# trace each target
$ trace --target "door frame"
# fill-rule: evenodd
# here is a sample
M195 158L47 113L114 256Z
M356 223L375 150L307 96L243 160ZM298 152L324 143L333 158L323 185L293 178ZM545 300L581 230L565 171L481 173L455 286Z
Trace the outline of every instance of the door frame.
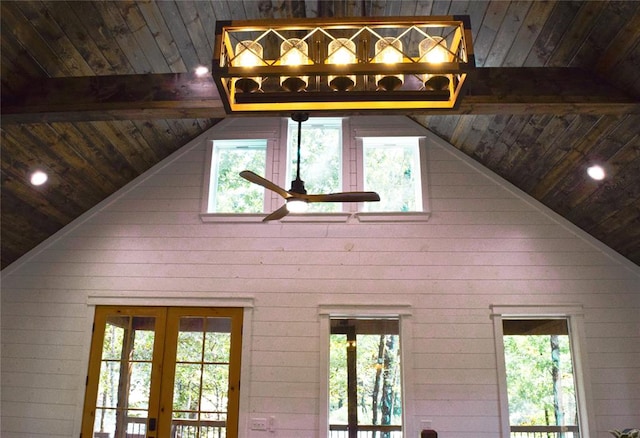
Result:
M74 424L74 436L80 436L82 424L86 386L86 375L89 365L89 358L91 349L92 331L96 306L151 307L236 307L243 308L243 319L240 379L243 385L243 389L240 393L238 419L238 438L248 436L250 372L251 361L252 327L255 297L248 295L221 297L213 297L209 294L198 292L191 293L185 292L178 293L174 292L165 294L156 292L136 292L134 297L131 291L118 292L106 291L104 293L96 292L88 295L85 317L85 333L80 368L83 372L78 375L77 387L76 420Z

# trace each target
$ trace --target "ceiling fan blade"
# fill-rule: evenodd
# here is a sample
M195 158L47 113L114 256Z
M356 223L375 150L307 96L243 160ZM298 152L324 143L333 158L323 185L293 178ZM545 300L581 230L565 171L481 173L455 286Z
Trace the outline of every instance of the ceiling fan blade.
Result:
M243 170L245 171L240 172L240 176L253 183L264 187L278 194L286 199L292 196L287 191L282 188L270 181L260 176L253 172L248 170Z
M286 216L289 212L285 203L284 205L270 214L266 216L263 220L263 222L280 219Z
M380 196L375 192L344 192L340 193L320 194L302 195L308 202L371 202L380 201Z

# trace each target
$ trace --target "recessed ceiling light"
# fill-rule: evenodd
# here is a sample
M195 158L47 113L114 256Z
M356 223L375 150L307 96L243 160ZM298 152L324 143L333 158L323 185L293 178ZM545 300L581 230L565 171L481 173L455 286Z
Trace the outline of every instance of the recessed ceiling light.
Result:
M195 70L195 74L200 77L201 77L209 73L209 69L207 67L203 66L198 66Z
M604 170L601 166L597 165L591 165L587 170L588 175L593 179L598 181L604 179L606 175Z
M32 172L30 179L31 184L35 186L39 186L43 184L47 181L48 177L48 175L44 172L40 170L39 170Z

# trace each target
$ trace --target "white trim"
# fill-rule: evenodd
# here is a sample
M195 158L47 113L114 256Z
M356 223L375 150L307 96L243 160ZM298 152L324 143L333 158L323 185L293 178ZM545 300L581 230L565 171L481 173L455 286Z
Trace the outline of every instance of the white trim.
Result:
M357 153L358 149L356 140L351 134L349 117L342 118L342 129L341 133L342 147L341 156L342 154L342 191L358 191L357 182L362 174L362 166L358 167L358 160ZM343 203L342 206L343 211L353 213L358 211L362 203Z
M200 216L201 221L207 223L261 223L266 215L262 213L201 213Z
M580 315L584 315L584 310L582 304L575 304L557 305L553 304L547 305L543 304L539 305L510 305L490 305L490 309L492 310L491 317L506 317L513 318L520 317L530 319L556 317L562 317Z
M272 164L273 168L273 173L271 181L286 189L290 188L290 181L287 181L288 177L288 140L289 118L284 117L280 119L280 133L279 137L276 141L277 149L274 153L272 159L276 161ZM278 194L272 193L270 208L269 212L277 210L285 202Z
M355 215L359 222L427 222L431 216L431 212L357 212Z
M254 308L254 298L251 296L228 297L212 296L208 294L162 293L140 291L130 292L125 291L121 292L108 291L104 293L92 293L87 296L87 306L106 305L131 306L152 306L175 307L179 306L198 307L233 307Z
M431 218L431 213L426 212L344 212L328 213L318 212L319 213L290 214L279 220L269 221L270 224L285 223L350 223L354 222L371 223L381 223L400 222L411 223L426 222ZM203 213L199 215L203 223L261 223L267 214L253 213L239 214L235 213Z
M414 413L413 369L411 360L413 356L413 347L412 306L407 304L319 304L318 313L320 325L320 337L319 398L318 402L319 408L319 436L329 436L329 348L330 322L331 318L369 318L390 319L399 319L402 384L403 418L402 431L405 438L417 436L418 426Z
M320 304L318 307L318 314L321 316L338 317L350 317L354 318L365 317L372 317L389 318L412 315L412 306L409 304L362 304L354 303L352 304Z
M420 176L421 180L420 185L421 185L422 207L422 212L426 213L430 215L431 210L430 195L429 159L429 149L426 137L420 136L418 140Z
M211 178L213 155L213 140L208 138L205 142L206 149L205 153L204 170L202 178L202 188L201 204L200 213L207 213L209 208L209 204L211 192Z
M490 305L491 315L494 326L494 337L497 367L499 412L500 416L500 436L506 438L510 437L510 427L506 378L506 367L504 355L503 332L502 320L507 319L530 319L559 318L566 319L568 324L576 390L580 436L584 438L590 438L590 430L595 430L595 419L587 414L592 411L590 398L591 390L586 359L582 343L586 336L584 329L584 313L582 305L576 304L560 305Z

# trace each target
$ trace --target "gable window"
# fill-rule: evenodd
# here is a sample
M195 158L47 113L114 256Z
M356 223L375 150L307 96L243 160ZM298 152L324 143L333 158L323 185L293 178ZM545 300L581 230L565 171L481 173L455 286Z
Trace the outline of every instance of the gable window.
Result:
M422 192L422 178L419 141L419 137L367 137L362 139L362 145L364 190L378 192L381 198L380 203L366 203L363 211L408 212L423 211Z
M429 205L427 193L427 141L423 131L403 118L373 116L348 118L330 117L312 117L301 124L300 147L300 176L308 194L324 194L342 192L367 191L377 192L382 199L378 202L345 203L333 202L310 202L306 214L290 214L280 220L285 221L396 221L423 221L429 218ZM280 195L259 185L251 183L238 174L244 170L249 170L288 191L297 173L298 123L288 118L248 118L228 120L216 135L226 136L211 141L202 217L203 221L256 222L282 206L286 201Z
M305 187L308 193L313 194L330 193L342 191L342 120L337 118L311 118L302 124L301 135L301 150L300 177L305 183ZM298 123L289 119L287 137L287 171L288 179L284 187L290 189L290 182L296 178L297 164ZM307 212L338 212L342 210L340 203L311 203Z
M402 436L403 403L400 350L399 320L386 318L332 318L330 322L329 383L329 428L331 437L343 437L376 436L391 438Z
M250 170L260 175L265 175L266 161L267 141L258 139L237 139L235 140L214 140L211 157L211 169L209 187L208 212L217 213L260 213L264 211L264 192L261 187L252 184L238 176L241 171Z
M503 411L505 428L507 423L510 436L531 436L538 434L558 438L575 438L585 435L581 420L584 416L584 408L581 404L582 392L578 358L575 351L575 335L572 331L571 317L553 316L524 317L520 316L513 317L503 316L499 321L501 336L500 348L503 357L499 361L499 369L503 369L502 393L507 399Z

